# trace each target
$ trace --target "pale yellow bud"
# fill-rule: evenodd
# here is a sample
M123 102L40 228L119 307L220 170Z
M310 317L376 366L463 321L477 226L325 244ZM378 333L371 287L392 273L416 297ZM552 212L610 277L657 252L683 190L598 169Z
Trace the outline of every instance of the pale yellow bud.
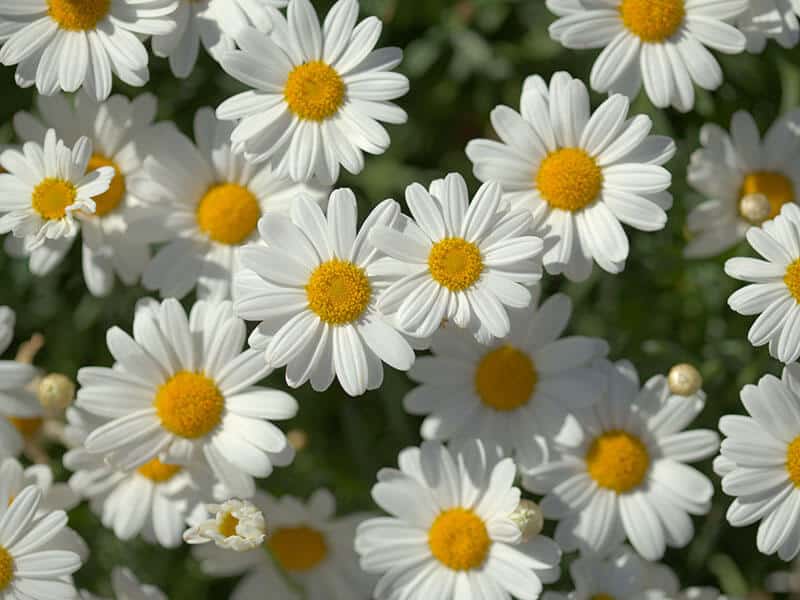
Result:
M64 410L71 404L75 396L75 384L65 375L58 373L52 373L47 375L40 381L37 392L39 401L44 408L51 409Z
M702 376L694 366L686 363L682 363L674 366L670 369L668 376L668 384L670 391L674 394L685 396L689 396L695 393L701 389L703 382Z
M756 193L743 196L740 200L739 205L739 211L743 218L753 225L760 225L769 218L772 208L768 198L764 194Z

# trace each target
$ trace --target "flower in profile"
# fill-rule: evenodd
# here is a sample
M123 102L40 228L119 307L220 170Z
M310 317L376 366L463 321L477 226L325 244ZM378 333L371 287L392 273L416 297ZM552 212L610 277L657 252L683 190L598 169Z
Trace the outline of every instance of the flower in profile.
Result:
M184 532L183 539L189 544L201 544L212 542L222 548L242 552L254 549L263 544L267 534L267 526L263 513L251 502L235 499L231 499L219 504L206 504L207 511L212 514L213 518L199 521Z

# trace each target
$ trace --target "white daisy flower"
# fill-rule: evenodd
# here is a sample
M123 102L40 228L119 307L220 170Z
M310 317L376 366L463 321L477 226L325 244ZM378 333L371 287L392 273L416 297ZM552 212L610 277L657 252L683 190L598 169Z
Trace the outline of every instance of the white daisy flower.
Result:
M543 583L551 583L559 579L561 551L552 540L540 534L522 543L520 530L510 518L520 502L520 490L512 485L517 472L513 459L507 458L496 462L489 458L480 440L469 440L457 452L434 442L424 442L420 448L410 448L401 452L398 460L400 469L383 469L378 474L378 483L372 488L372 496L377 504L392 516L366 520L358 529L355 545L365 571L382 575L374 591L376 599L445 600L479 597L489 600L508 600L512 595L521 600L533 600L539 597Z
M512 311L510 335L486 347L462 330L451 328L439 329L432 338L432 356L419 357L408 375L421 385L408 393L404 399L404 408L412 414L427 415L420 432L424 439L447 440L460 437L481 439L485 445L500 448L505 455L512 454L522 472L537 466L548 459L546 439L558 434L571 410L589 407L605 391L607 370L596 362L608 354L608 344L601 339L581 337L560 337L567 325L573 305L567 296L557 293L537 308L534 301L530 308Z
M259 490L252 501L268 517L270 532L264 546L245 552L232 552L211 544L195 546L192 554L201 562L201 569L208 575L226 577L245 574L231 596L237 600L262 600L267 589L272 597L284 600L327 600L334 598L353 600L368 600L370 587L369 580L360 572L353 544L356 527L364 518L360 514L335 518L335 497L325 489L314 492L307 503L287 495L277 499Z
M734 311L744 315L759 315L748 331L748 339L752 345L758 347L769 343L769 354L785 363L795 362L800 356L800 244L797 239L800 234L800 208L794 204L785 204L776 218L766 222L760 227L751 227L746 234L748 243L763 259L744 257L730 258L725 264L725 272L732 277L749 283L729 296L728 304Z
M263 513L252 503L236 499L231 499L219 504L206 504L206 510L214 515L211 519L204 518L188 529L183 534L183 539L189 544L204 544L212 541L219 547L240 552L252 550L263 544L266 538L267 526Z
M270 372L259 351L241 351L246 335L245 323L234 316L230 303L195 303L188 318L182 306L173 298L160 303L141 301L135 313L133 338L115 326L107 334L108 349L116 361L113 368L91 367L81 369L77 377L81 385L76 405L92 414L112 420L91 431L85 442L87 451L105 456L108 463L121 470L136 470L157 457L162 463L187 466L196 461L207 466L232 495L245 498L252 496L255 490L253 477L268 477L275 465L284 466L292 462L294 454L282 431L269 421L292 418L297 412L297 402L286 393L254 385Z
M250 338L250 346L262 352L271 368L286 366L286 382L295 388L309 380L316 391L326 390L336 377L348 395L359 396L369 389L377 389L383 381L383 362L399 370L408 370L414 362L414 353L408 342L376 308L391 268L384 266L370 240L370 233L384 227L393 227L400 216L400 206L392 200L385 200L373 209L358 232L356 198L350 189L338 189L330 195L327 218L319 206L307 198L299 196L292 204L291 217L271 214L258 223L263 243L241 249L242 270L237 276L235 309L240 318L262 321Z
M410 88L406 76L392 71L403 59L400 48L374 49L382 30L382 23L375 17L369 17L356 26L359 7L357 0L339 0L330 10L322 28L309 0L289 0L288 21L279 15L274 18L272 35L268 36L251 28L242 29L235 39L241 49L219 52L219 61L225 71L252 88L225 101L217 109L218 118L238 121L231 138L235 148L244 150L246 158L259 162L270 160L280 173L288 174L296 181L308 181L313 177L330 184L338 179L340 165L353 174L360 173L364 165L363 153L382 154L390 145L390 137L380 122L401 124L407 121L407 113L389 101L402 97Z
M445 319L452 320L458 327L471 329L481 341L486 342L493 337L502 338L508 335L511 324L506 308L525 308L531 303L531 292L524 286L531 286L541 278L541 266L538 259L544 246L541 239L529 234L531 220L529 211L510 210L503 200L501 187L493 182L483 184L470 204L467 187L462 175L454 173L432 183L429 190L415 182L406 189L406 202L415 220L405 219L402 229L376 226L369 238L377 248L396 260L407 274L396 281L381 295L378 306L385 314L395 314L399 327L413 336L423 338L431 336Z
M77 595L70 576L81 567L81 556L57 543L57 537L66 526L67 516L63 510L40 512L43 492L33 484L22 489L11 503L0 502L0 591L6 600L27 600L31 598L54 600L70 600Z
M86 137L80 137L71 149L58 139L55 130L49 128L44 137L43 144L31 141L24 144L21 151L9 149L0 154L0 165L8 172L0 174L0 213L5 213L0 219L0 234L12 232L15 237L24 238L25 248L30 251L42 246L47 240L74 237L78 229L76 213L95 213L97 204L94 199L108 190L115 173L111 166L101 166L87 174L87 169L92 153L92 142Z
M787 203L800 201L800 159L796 151L800 142L800 111L793 111L782 116L773 123L762 140L753 117L747 111L738 111L733 115L730 134L715 124L704 124L700 134L701 147L692 154L687 176L689 184L708 199L690 211L687 223L690 240L684 252L686 256L702 258L712 256L729 249L743 239L748 228L778 215L782 206Z
M92 142L93 152L87 166L88 171L101 167L113 167L114 175L107 191L93 198L97 208L91 215L80 211L76 215L82 231L82 266L87 287L94 296L107 296L113 288L115 274L127 285L135 285L150 257L147 241L136 221L141 218L142 204L130 191L130 181L141 168L150 137L155 135L156 128L153 124L156 111L156 98L149 94L143 94L131 101L121 95L115 95L103 102L98 102L81 93L73 100L61 94L37 97L38 117L22 111L14 115L14 128L19 138L40 143L49 127L68 145L74 144L83 135ZM35 275L45 276L62 261L76 239L73 235L50 241L28 253L19 239L7 237L6 248L11 254L30 255L30 269Z
M564 46L573 49L603 48L592 68L590 79L591 87L598 92L620 93L634 98L644 84L645 92L656 107L665 108L671 105L682 112L687 112L693 108L695 100L694 84L706 90L715 90L722 84L723 76L718 62L706 47L728 54L741 53L745 48L746 36L729 23L746 9L749 0L582 0L577 0L581 7L575 7L575 2L548 0L548 6L559 5L553 12L561 17L549 27L550 36Z
M115 600L167 600L167 597L155 586L141 584L130 569L121 567L113 567L111 578L111 583ZM79 596L81 600L111 600L94 595L86 590L80 590Z
M115 469L106 462L104 456L88 452L82 445L90 432L108 422L109 418L100 418L71 406L67 413L69 432L67 438L72 448L63 457L64 466L74 472L69 481L70 488L81 498L89 500L90 509L100 518L104 526L112 530L120 540L130 540L141 534L146 541L168 548L175 548L181 545L184 524L194 511L202 511L201 497L212 490L213 481L210 473L205 472L196 465L184 466L163 463L156 457L133 470L126 471Z
M43 411L33 387L35 379L42 374L34 365L13 360L0 360L0 459L17 456L22 452L26 438L34 436L43 424ZM7 307L0 307L0 354L6 349L13 337L15 313Z
M566 552L580 548L583 552L602 553L628 539L639 554L648 560L660 560L667 546L682 548L692 539L695 530L689 514L704 515L710 510L713 486L706 476L685 464L713 455L718 447L717 432L706 430L682 431L704 407L701 397L669 395L666 377L654 376L641 389L635 369L629 363L621 362L610 368L608 391L592 408L574 412L574 422L562 431L554 444L555 457L523 480L525 487L536 493L546 494L540 505L546 518L559 520L554 538Z
M736 19L736 25L745 35L747 39L747 51L753 53L759 53L763 52L769 39L773 39L784 48L793 48L800 40L800 21L798 17L800 13L800 0L759 0L755 2L749 2L746 11Z
M172 31L162 35L153 35L152 46L154 54L161 57L168 57L171 70L176 77L185 78L189 76L195 66L201 44L212 57L216 59L221 51L236 49L235 38L239 31L246 27L254 27L265 34L272 30L272 22L279 8L284 8L289 0L193 0L180 2L174 15L178 26Z
M621 95L610 96L592 115L586 85L563 71L552 76L549 87L540 76L529 77L525 82L521 99L521 114L506 106L499 106L491 112L491 121L501 141L482 139L471 141L466 148L477 179L502 183L506 199L512 208L531 211L537 235L550 237L544 263L550 274L564 274L571 280L585 280L592 271L592 260L609 273L621 273L629 253L629 243L621 222L642 231L657 231L665 226L673 197L666 191L671 183L671 173L662 167L675 154L675 144L670 138L649 135L653 122L644 114L628 119L629 101Z
M720 418L719 429L727 437L722 442L720 456L714 461L714 469L722 478L722 492L735 497L727 513L728 522L735 527L748 526L758 522L757 546L759 551L768 555L777 553L782 560L789 561L800 554L800 453L800 366L793 364L784 368L781 380L769 374L761 378L757 385L747 385L741 390L740 397L749 416L727 415Z
M16 319L15 312L10 308L6 306L0 306L0 355L2 355L10 345L14 336L14 330Z
M232 124L219 122L207 107L195 113L194 130L196 145L176 130L160 132L153 154L146 159L143 171L131 183L132 192L147 200L151 218L145 220L145 227L153 232L151 239L167 242L148 265L143 276L144 287L159 291L163 296L184 297L196 284L198 296L202 299L221 301L230 297L233 272L238 268L240 247L249 241L258 239L257 224L262 215L276 211L287 212L293 200L301 194L322 202L328 190L316 184L296 184L287 178L277 176L269 165L254 166L232 151L230 144Z
M41 95L52 95L59 91L73 92L82 87L92 97L99 101L107 98L111 91L113 73L126 84L140 87L148 82L148 54L142 41L151 35L165 34L175 29L174 12L179 4L177 0L29 0L22 2L3 0L0 5L0 63L7 66L17 65L16 83L24 88L35 85Z

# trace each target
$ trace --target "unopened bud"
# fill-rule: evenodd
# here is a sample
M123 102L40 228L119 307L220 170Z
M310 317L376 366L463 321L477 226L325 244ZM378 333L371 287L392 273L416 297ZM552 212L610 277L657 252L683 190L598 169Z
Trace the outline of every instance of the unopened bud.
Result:
M674 366L670 369L668 376L668 385L671 392L678 395L687 396L694 394L701 389L703 382L702 376L694 366L686 363L682 363Z
M71 379L64 375L59 373L52 373L47 375L40 381L37 392L40 403L44 408L51 409L63 410L70 406L74 399L75 395L75 385Z
M740 200L739 205L739 211L742 217L750 223L757 226L760 225L769 218L772 211L772 208L768 198L764 194L756 193L743 196Z

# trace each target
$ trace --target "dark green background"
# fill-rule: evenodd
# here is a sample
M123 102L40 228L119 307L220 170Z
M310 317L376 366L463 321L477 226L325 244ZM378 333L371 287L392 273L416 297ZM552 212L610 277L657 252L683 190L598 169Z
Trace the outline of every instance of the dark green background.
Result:
M723 413L742 412L737 390L768 372L780 373L780 365L764 349L753 349L745 339L750 320L733 314L725 300L738 285L723 273L724 258L692 262L682 258L686 211L700 200L685 184L685 169L703 123L713 121L727 127L735 109L752 110L763 131L782 111L799 105L800 85L797 50L787 51L771 44L763 55L721 56L726 82L714 95L700 91L694 113L686 115L670 110L657 110L642 96L632 110L652 116L656 132L676 138L679 151L672 163L674 204L666 230L656 233L631 232L631 251L626 270L616 277L597 270L585 284L571 284L560 278L545 278L546 294L564 290L576 303L570 332L603 337L611 343L611 357L632 359L643 378L666 371L676 362L693 362L704 373L708 404L697 425L713 428ZM362 14L377 14L385 23L381 45L404 46L406 54L401 70L411 79L411 92L399 102L410 113L408 125L390 127L392 147L384 156L368 158L366 170L357 177L346 175L339 184L356 189L363 213L386 196L402 199L405 186L457 171L466 176L473 191L478 187L463 149L471 138L493 136L487 118L492 107L502 103L517 108L523 79L532 73L546 77L563 68L586 80L596 51L567 51L550 40L546 29L553 19L541 0L481 0L454 2L442 0L361 0ZM388 371L383 388L357 399L347 398L336 384L324 394L314 394L307 386L297 391L300 415L285 427L305 429L311 442L291 467L279 470L262 485L273 494L293 493L304 497L321 485L335 490L341 512L373 508L368 494L378 468L395 464L398 450L418 443L418 419L405 416L400 402L411 384L403 374ZM25 262L0 254L0 303L12 306L18 314L17 343L37 332L45 333L47 344L36 360L41 367L73 376L83 365L111 365L104 341L106 329L115 324L130 330L133 305L145 290L117 287L110 299L94 299L84 288L77 244L67 260L49 278L32 278ZM226 598L236 580L209 581L184 549L168 551L140 542L120 542L83 506L71 513L71 523L91 545L92 557L76 578L82 587L109 594L108 575L114 565L129 565L142 579L159 585L173 600ZM723 516L730 501L718 490L710 515L695 521L698 533L688 548L668 551L665 561L681 574L684 584L716 585L732 595L757 590L767 573L784 567L780 560L759 555L755 546L755 526L736 530L727 526ZM159 97L159 119L173 119L188 133L194 111L201 106L215 106L241 88L204 55L190 78L181 82L172 77L164 60L152 59L149 90ZM13 142L11 119L16 110L30 109L34 93L15 87L12 68L0 68L0 142ZM60 465L60 449L52 448L53 466L63 479L69 476ZM132 96L141 91L119 85L114 89ZM269 379L272 385L284 386L281 373ZM322 12L330 2L314 2ZM741 246L730 254L750 252ZM701 468L711 473L709 460Z

